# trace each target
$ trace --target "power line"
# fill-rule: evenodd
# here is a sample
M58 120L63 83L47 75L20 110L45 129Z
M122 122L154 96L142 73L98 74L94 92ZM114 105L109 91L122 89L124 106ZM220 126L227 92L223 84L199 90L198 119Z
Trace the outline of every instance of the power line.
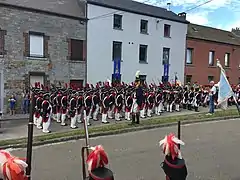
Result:
M186 12L188 12L198 8L209 3L213 1L214 0L209 0L205 2L196 6L185 11Z
M117 10L110 13L107 13L102 15L96 16L92 18L88 19L91 20L102 18L108 17L113 15L114 14L121 12L123 13L120 13L121 16L123 14L127 12L123 12L121 10ZM144 3L142 4L150 2L152 0L147 0L141 3ZM130 7L130 8L134 7L138 4L131 6ZM158 3L160 2L155 2Z
M122 12L121 10L117 10L110 13L107 13L102 15L96 16L92 18L88 19L91 20L93 20L103 18L109 17L113 15L114 14L118 13L120 15L122 15L127 12ZM188 12L196 9L213 1L214 0L209 0L196 6L192 8L188 9L185 11L183 12ZM151 1L152 0L147 0L145 1L141 3L147 3ZM152 5L158 4L159 3L158 1L153 4ZM131 6L129 7L131 8L135 6L135 5ZM159 20L161 21L165 20L163 19ZM119 13L120 11L122 13Z

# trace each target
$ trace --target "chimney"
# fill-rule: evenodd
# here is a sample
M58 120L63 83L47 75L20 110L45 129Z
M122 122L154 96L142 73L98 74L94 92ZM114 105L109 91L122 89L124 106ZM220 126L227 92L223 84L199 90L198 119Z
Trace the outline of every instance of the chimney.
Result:
M178 16L181 17L186 20L186 13L184 12L180 13L179 12Z

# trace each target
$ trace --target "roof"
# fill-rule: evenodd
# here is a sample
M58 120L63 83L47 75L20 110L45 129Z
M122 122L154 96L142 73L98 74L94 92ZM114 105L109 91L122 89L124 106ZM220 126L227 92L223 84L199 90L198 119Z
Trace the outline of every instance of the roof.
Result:
M81 7L79 1L80 0L0 0L0 4L4 4L8 5L17 6L25 8L29 8L38 10L42 11L46 11L59 14L76 17L84 17L84 8Z
M214 28L200 25L193 24L189 24L188 27L187 37L190 38L198 39L203 40L217 42L226 44L239 45L240 45L240 37L232 33L232 32Z
M167 9L155 6L142 3L131 0L88 0L88 3L91 4L101 6L108 8L116 9L122 11L144 15L159 18L188 24L189 22L184 19L184 18L179 16L171 11L168 11Z

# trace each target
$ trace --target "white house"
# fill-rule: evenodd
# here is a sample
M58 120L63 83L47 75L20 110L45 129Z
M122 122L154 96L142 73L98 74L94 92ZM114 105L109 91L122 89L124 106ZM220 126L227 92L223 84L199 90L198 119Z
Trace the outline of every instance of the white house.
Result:
M120 73L122 81L128 83L134 81L136 71L140 70L143 79L146 78L147 83L162 81L162 77L164 74L164 64L169 64L169 68L166 68L165 75L169 77L169 81L174 80L176 73L178 78L181 82L184 82L184 69L186 42L187 27L189 22L186 19L186 14L182 13L178 15L163 8L153 6L130 0L88 0L87 11L88 20L87 41L87 77L88 82L94 83L108 79L112 79L112 75L114 74L114 60L121 59Z

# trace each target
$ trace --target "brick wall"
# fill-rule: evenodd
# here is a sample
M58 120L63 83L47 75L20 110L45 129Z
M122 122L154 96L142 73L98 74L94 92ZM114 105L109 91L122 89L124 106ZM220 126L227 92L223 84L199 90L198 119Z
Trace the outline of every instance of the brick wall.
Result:
M6 55L0 57L0 68L4 70L4 85L6 98L13 93L19 96L23 88L29 85L29 72L45 72L46 76L46 81L52 83L58 81L65 82L69 82L70 79L80 79L85 80L86 75L85 70L85 62L72 62L67 60L68 52L68 43L67 39L72 38L74 39L85 40L85 24L77 20L69 19L50 15L33 12L24 11L12 8L0 7L0 29L6 30L5 41L5 45ZM32 31L44 33L47 37L47 49L48 55L43 59L30 58L26 57L25 47L26 35L30 31ZM49 65L53 66L49 69Z
M194 49L193 54L193 64L191 65L186 65L185 68L185 76L188 75L192 75L192 82L196 81L200 84L208 84L208 76L214 76L214 81L217 83L219 80L220 75L220 71L218 67L216 65L216 59L219 59L223 67L224 67L224 59L225 53L230 53L230 67L226 68L225 68L227 76L229 77L229 80L231 84L235 84L239 83L240 73L240 67L239 69L240 61L240 47L235 46L216 43L204 41L192 39L188 39L187 42L187 46L188 48L192 48ZM209 59L209 51L215 51L215 53L214 66L210 66L208 65Z

